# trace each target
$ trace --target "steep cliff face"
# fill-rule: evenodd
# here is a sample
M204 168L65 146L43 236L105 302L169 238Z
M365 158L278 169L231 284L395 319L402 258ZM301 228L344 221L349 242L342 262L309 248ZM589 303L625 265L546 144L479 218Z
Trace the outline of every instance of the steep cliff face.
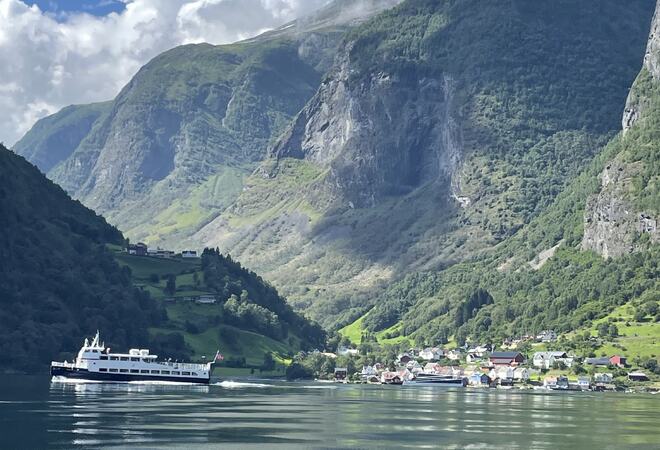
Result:
M177 47L157 57L145 66L95 120L77 124L78 131L87 126L73 141L68 140L61 151L51 145L44 145L39 154L49 158L42 170L83 203L106 215L110 221L119 226L132 238L167 245L179 245L182 237L187 237L230 205L242 188L243 180L265 156L270 141L279 134L317 89L321 75L331 64L337 47L345 32L371 15L396 4L397 0L343 0L334 2L312 15L252 39L232 45L216 46L206 44ZM23 140L28 143L36 138L49 143L63 130L36 126ZM18 145L16 150L40 164L39 157L31 145Z
M628 96L623 119L623 135L620 142L620 151L612 162L600 174L601 187L598 193L590 197L585 210L583 248L596 251L604 257L619 257L632 252L645 249L649 243L659 242L660 238L657 227L660 210L659 181L660 143L657 128L660 118L660 1L653 19L642 70Z
M272 150L272 158L302 158L328 171L323 188L335 198L359 208L375 206L387 197L410 194L416 188L436 180L446 185L456 169L461 154L454 120L451 116L452 110L453 83L450 76L428 77L412 74L378 72L359 80L351 80L350 48L342 54L335 69L325 80L317 93Z
M506 238L542 211L617 130L628 89L642 57L653 4L643 0L624 6L616 2L571 2L531 4L515 0L496 3L409 1L351 31L315 94L271 148L268 158L248 180L234 204L192 238L227 249L242 261L268 275L299 306L331 327L377 299L379 286L410 271L436 269L470 257Z

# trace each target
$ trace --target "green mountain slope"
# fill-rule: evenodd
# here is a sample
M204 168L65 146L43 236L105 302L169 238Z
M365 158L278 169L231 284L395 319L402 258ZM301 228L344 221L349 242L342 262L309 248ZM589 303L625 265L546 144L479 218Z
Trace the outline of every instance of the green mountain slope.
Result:
M0 147L0 307L0 355L4 362L3 370L43 370L52 359L71 359L83 337L101 329L106 343L115 348L142 347L150 345L154 352L166 357L199 359L203 355L211 355L219 348L235 361L245 361L254 366L264 362L264 353L284 355L303 349L322 345L325 336L322 330L294 312L277 291L252 272L212 250L207 250L201 259L194 262L130 256L117 250L125 243L122 234L99 216L68 196L62 189L44 177L37 168L4 147ZM163 289L170 274L179 286L175 297L206 293L217 296L221 302L215 305L165 304Z
M106 106L106 113L98 117L88 133L62 148L52 145L47 148L31 149L34 142L49 143L64 130L62 122L51 118L42 120L15 146L15 150L35 163L74 197L105 216L134 240L147 240L152 244L177 245L228 207L241 191L243 180L265 156L268 143L279 134L317 89L322 74L332 61L336 47L345 31L364 16L394 4L396 0L343 0L332 4L315 14L258 37L231 45L214 46L206 44L181 46L159 55L142 68L116 98Z
M360 331L376 331L394 327L398 332L422 343L447 342L451 337L460 344L468 339L498 342L506 338L553 329L570 337L585 331L595 334L602 322L619 329L612 335L601 336L605 340L586 350L606 354L614 351L625 352L629 357L658 358L655 351L660 293L660 240L656 225L660 214L657 179L660 175L660 137L657 130L660 117L660 73L653 62L660 58L660 47L657 30L660 25L660 18L656 12L643 67L630 92L624 115L624 131L610 142L583 173L570 183L549 208L514 235L476 261L459 264L440 272L413 275L389 288L388 292L360 323ZM491 301L480 301L477 292L487 292Z
M506 239L542 213L619 129L620 113L642 57L653 5L650 1L531 2L510 0L502 2L408 1L356 28L347 37L320 88L272 148L269 159L247 180L235 203L196 235L195 240L229 249L234 256L272 280L296 304L329 327L345 325L379 300L383 286L410 272L442 268L476 256Z
M131 286L130 273L121 269L106 248L106 244L119 242L123 239L120 233L91 211L69 198L65 192L42 175L39 170L5 148L0 146L0 297L0 356L4 362L4 369L41 369L62 352L69 352L79 347L81 337L98 329L104 330L106 342L119 347L138 345L148 340L147 327L159 323L163 313L149 296Z
M93 125L102 114L106 113L110 106L109 102L84 105L73 105L65 108L60 111L37 122L34 126L11 150L21 155L34 164L43 172L47 173L60 162L66 160L90 131Z

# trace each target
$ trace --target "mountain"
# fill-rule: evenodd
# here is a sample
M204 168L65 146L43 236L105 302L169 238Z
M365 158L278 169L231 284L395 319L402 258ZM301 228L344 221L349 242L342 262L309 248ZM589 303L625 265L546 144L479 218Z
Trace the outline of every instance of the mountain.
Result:
M619 129L621 111L642 58L653 6L649 1L532 2L511 0L500 2L408 1L349 31L318 90L270 149L269 156L245 183L233 203L191 239L228 249L238 260L268 277L300 308L330 328L341 327L381 300L385 286L409 273L440 269L471 259L500 244L545 211Z
M657 338L660 334L660 316L657 312L660 299L660 236L657 225L660 214L660 127L660 34L660 2L657 3L642 68L632 86L625 105L621 130L577 178L572 180L547 209L511 237L476 260L455 265L443 271L414 274L391 286L375 307L359 321L357 333L373 333L383 341L408 337L421 343L475 340L497 342L507 338L537 333L544 329L553 329L571 339L563 344L568 348L586 347L585 353L621 351L633 356L657 359ZM594 344L592 339L581 340L582 331L595 335L598 324L604 324L614 331L605 337L612 342Z
M163 311L147 295L131 285L130 273L120 268L106 248L106 244L119 244L123 239L121 233L96 214L68 197L64 191L43 176L38 169L5 148L0 147L0 289L0 320L3 325L0 330L0 352L3 362L3 370L43 368L52 359L79 346L81 337L98 329L104 330L108 342L123 347L144 343L148 340L147 327L159 323Z
M119 227L133 240L147 240L152 244L177 245L228 206L241 191L243 180L265 156L268 143L279 134L317 89L322 74L331 63L337 46L345 31L364 17L398 2L394 0L340 0L309 16L258 37L234 44L217 46L206 44L181 46L159 55L142 68L113 101L95 107L89 106L71 107L39 122L13 149L26 157L72 195ZM88 113L94 107L96 118ZM74 121L73 115L85 117Z
M121 233L92 211L72 199L61 189L20 156L0 146L0 322L0 355L3 361L3 370L43 370L52 359L70 359L85 335L101 330L107 343L113 347L124 348L150 345L153 350L167 357L199 359L221 347L224 353L238 361L246 361L253 366L262 363L265 353L288 354L302 349L323 345L325 333L321 329L293 311L273 287L228 257L208 248L196 262L131 256L121 251L125 241ZM167 304L163 301L163 291L158 284L144 282L160 272L164 284L169 277L186 287L181 281L196 278L199 282L189 289L202 289L222 302L213 305ZM191 294L181 290L182 297Z
M217 247L272 282L296 307L332 330L360 319L367 330L383 332L386 324L410 336L417 325L420 337L477 334L472 328L478 310L488 311L496 306L520 269L532 279L552 265L553 257L570 247L577 262L606 268L619 263L577 250L617 239L597 224L592 234L582 232L585 220L596 224L609 203L596 177L617 154L622 109L626 102L639 113L646 107L627 92L639 71L654 5L650 0L525 1L409 0L371 17L398 2L360 2L345 0L333 3L315 15L253 39L226 46L194 45L172 49L147 64L97 119L79 145L47 173L75 197L104 214L133 238L170 246ZM653 197L641 196L635 213L651 217ZM544 309L550 293L528 303ZM646 270L637 252L629 257L640 271ZM630 187L646 181L631 171ZM535 283L519 285L521 294ZM476 290L488 283L487 294ZM447 306L437 298L447 294ZM470 270L484 278L465 275Z

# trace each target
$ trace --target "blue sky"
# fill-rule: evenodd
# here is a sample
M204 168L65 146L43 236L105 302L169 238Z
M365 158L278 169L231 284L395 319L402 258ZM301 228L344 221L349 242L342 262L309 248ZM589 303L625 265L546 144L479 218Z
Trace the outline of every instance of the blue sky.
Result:
M125 4L119 0L29 0L24 2L30 5L37 4L42 11L53 13L60 13L83 12L98 16L103 16L113 12L122 12L125 8Z

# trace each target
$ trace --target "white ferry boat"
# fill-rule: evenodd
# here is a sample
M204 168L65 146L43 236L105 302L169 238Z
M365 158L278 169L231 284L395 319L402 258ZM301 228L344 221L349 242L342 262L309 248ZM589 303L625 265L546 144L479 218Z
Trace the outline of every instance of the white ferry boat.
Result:
M455 377L448 375L441 375L433 373L426 373L422 372L417 374L414 378L402 381L404 386L415 385L430 385L437 386L460 387L465 387L467 384L467 379L462 377Z
M74 362L51 362L51 376L56 377L63 377L73 379L113 382L148 381L160 381L208 384L210 380L213 364L222 357L217 353L213 361L203 364L197 364L163 361L157 361L157 355L151 355L147 349L132 349L127 353L113 353L100 342L98 331L91 344L86 338Z

